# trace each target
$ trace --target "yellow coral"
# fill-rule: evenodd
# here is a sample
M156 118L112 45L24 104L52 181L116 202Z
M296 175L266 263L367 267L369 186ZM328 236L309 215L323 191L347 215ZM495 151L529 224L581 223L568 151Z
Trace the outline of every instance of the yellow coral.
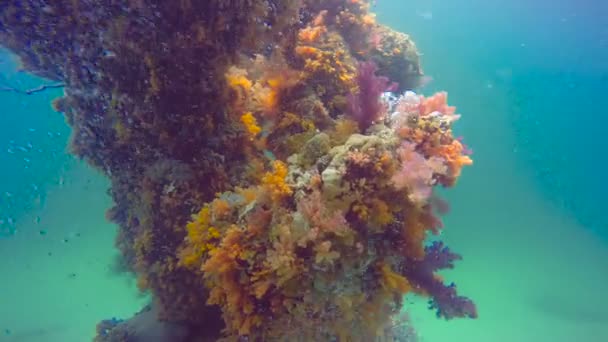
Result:
M399 294L403 295L412 290L412 286L408 280L403 276L397 273L392 270L390 264L384 263L380 266L381 280L382 284L385 289Z
M241 117L241 121L245 126L246 129L252 137L256 137L262 130L260 126L258 124L256 119L251 112L245 112Z
M265 187L269 192L271 196L274 201L279 201L284 197L292 194L292 189L285 183L285 179L288 173L288 169L286 164L278 160L277 160L272 163L273 168L273 172L268 172L263 176L262 182Z
M225 76L229 87L236 93L234 107L242 109L245 105L250 92L253 85L251 81L247 78L247 71L233 66L228 71Z
M374 14L368 13L370 14L367 14L362 17L362 21L363 25L369 26L372 27L376 24L376 19Z
M191 267L197 265L202 259L205 254L215 248L221 236L220 231L216 228L211 226L211 220L212 220L210 207L206 204L194 218L193 221L189 222L186 226L188 244L187 247L180 251L180 264L187 267Z
M338 80L347 87L350 88L354 87L354 80L356 75L356 71L352 64L349 60L349 56L344 48L336 48L332 50L323 50L309 46L304 45L296 47L295 53L304 59L304 67L307 73L312 74L321 73L329 76L331 79Z
M257 82L253 88L253 96L252 101L254 105L254 109L263 113L268 116L272 116L276 111L278 106L279 100L279 89L271 86L263 86L258 83ZM275 81L271 83L276 84Z
M317 48L309 46L297 46L295 50L296 54L301 55L299 56L306 57L319 58L320 55L321 57L321 51Z
M233 66L233 67L229 68L228 73L227 71L226 78L228 83L230 87L236 90L241 89L246 91L250 90L252 86L252 82L247 78L247 71Z
M298 33L298 39L301 41L308 43L312 43L316 41L326 32L326 28L323 26L313 26L315 27L308 26L308 27L301 29Z
M247 205L254 201L257 197L257 189L253 188L243 188L237 187L235 192L242 196L245 205Z
M227 216L231 209L230 204L225 200L221 199L217 199L212 202L213 211L213 215L217 218L223 218Z
M272 118L279 113L279 107L282 93L286 90L294 86L300 81L301 77L300 72L295 71L284 66L279 66L277 70L268 71L262 80L256 82L252 89L252 109L260 112L261 115Z

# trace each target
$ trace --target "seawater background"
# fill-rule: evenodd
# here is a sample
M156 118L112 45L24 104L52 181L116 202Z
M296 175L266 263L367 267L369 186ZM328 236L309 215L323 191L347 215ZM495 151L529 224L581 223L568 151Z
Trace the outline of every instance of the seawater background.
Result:
M461 293L477 300L480 318L476 320L439 321L421 299L411 298L406 305L422 341L515 341L528 342L608 341L608 219L602 210L608 185L603 179L607 144L603 133L608 124L608 26L608 5L600 1L449 0L435 1L380 0L376 7L379 21L412 35L423 55L424 70L435 79L423 92L445 89L463 117L455 129L474 150L475 166L466 169L457 187L444 193L453 207L442 238L465 258L453 271L445 272L445 277L456 282ZM53 112L48 104L61 91L50 91L30 96L0 92L0 221L0 341L77 342L91 340L97 321L114 316L129 317L148 300L138 295L132 278L115 270L116 249L112 248L116 227L104 220L104 211L112 204L105 192L110 183L98 173L65 152L69 131L60 114ZM14 60L5 53L0 53L0 87L9 84L26 90L44 81L16 72Z
M454 210L445 218L446 229L443 237L454 250L461 252L464 258L446 278L457 282L460 292L477 300L479 320L438 321L420 305L413 307L412 318L424 341L608 341L608 294L605 289L608 278L608 229L604 200L608 184L601 179L607 163L603 156L608 146L603 133L607 124L608 58L608 3L599 1L446 0L440 1L378 1L379 21L412 35L422 53L424 70L436 79L426 91L447 89L463 117L455 128L474 149L475 166L465 170L457 187L445 193Z
M110 182L83 162L69 155L66 148L70 131L62 115L52 110L50 101L62 94L58 89L29 96L0 91L0 223L0 342L77 342L90 341L94 335L96 322L113 317L128 317L143 307L147 299L138 295L134 280L115 266L118 253L113 244L116 227L105 220L104 211L112 205L106 192ZM7 86L29 89L48 82L16 71L17 61L5 51L0 51L0 88Z

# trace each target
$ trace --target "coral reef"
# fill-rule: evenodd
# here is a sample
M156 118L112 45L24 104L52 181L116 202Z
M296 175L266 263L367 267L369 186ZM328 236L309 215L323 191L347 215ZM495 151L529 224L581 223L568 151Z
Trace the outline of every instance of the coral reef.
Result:
M472 164L465 146L452 135L451 126L459 117L443 92L426 98L410 91L423 75L416 48L408 36L376 23L367 1L359 0L192 0L173 1L103 0L8 0L0 4L0 43L20 55L24 70L65 84L65 95L53 103L73 128L71 151L105 173L112 181L110 192L115 203L106 216L121 227L116 243L142 289L154 294L151 327L161 337L203 342L221 335L225 340L275 341L369 341L414 340L401 313L404 294L427 295L439 318L476 317L475 305L467 298L457 295L454 283L445 285L435 271L451 267L459 257L439 242L427 245L427 235L440 233L441 223L438 215L445 207L432 191L436 186L453 187L463 166ZM132 341L130 324L106 320L100 327L98 341ZM405 92L397 97L385 96L384 91Z

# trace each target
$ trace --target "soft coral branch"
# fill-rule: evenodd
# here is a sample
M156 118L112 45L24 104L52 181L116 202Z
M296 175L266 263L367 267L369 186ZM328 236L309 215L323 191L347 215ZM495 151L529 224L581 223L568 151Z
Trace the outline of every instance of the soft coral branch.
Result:
M430 295L431 299L429 303L429 309L437 309L437 317L448 319L459 317L477 318L477 312L475 304L468 298L463 296L459 296L456 291L456 286L453 282L448 285L444 284L442 280L433 273L441 269L450 269L454 267L454 261L461 259L461 256L452 252L441 241L436 241L425 248L425 256L423 260L419 261L413 261L403 268L403 273L412 284Z
M460 255L451 251L443 242L439 241L434 241L433 243L425 248L425 257L423 261L424 267L430 270L435 271L445 269L450 269L454 268L454 262L463 259Z
M358 67L356 81L358 88L357 92L348 96L348 106L349 112L353 119L359 123L360 129L365 130L376 121L382 118L386 111L386 105L379 100L383 92L396 88L396 84L390 82L387 77L380 76L376 76L377 67L375 63L371 61L365 62L360 62Z

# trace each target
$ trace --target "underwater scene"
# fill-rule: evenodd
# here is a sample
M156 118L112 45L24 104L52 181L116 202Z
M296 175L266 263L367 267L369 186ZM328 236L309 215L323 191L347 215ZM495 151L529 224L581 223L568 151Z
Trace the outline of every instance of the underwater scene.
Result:
M604 208L608 183L598 178L608 170L608 20L608 2L593 0L425 0L1 0L0 5L0 329L0 342L209 342L213 341L360 342L608 342L608 217Z

